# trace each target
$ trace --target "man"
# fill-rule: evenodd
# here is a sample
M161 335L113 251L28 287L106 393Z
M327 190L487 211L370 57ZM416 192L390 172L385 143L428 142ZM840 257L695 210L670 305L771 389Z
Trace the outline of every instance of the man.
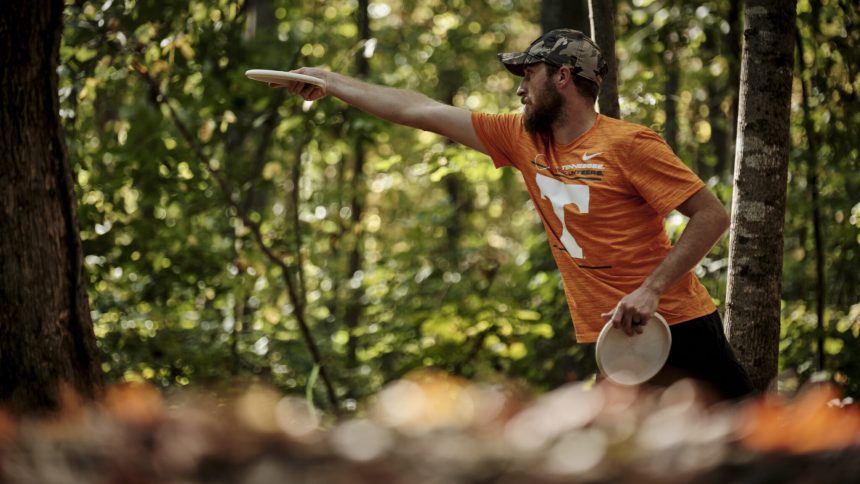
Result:
M373 115L392 122L438 133L490 156L498 168L509 166L519 170L547 232L553 255L560 270L578 342L593 343L607 321L633 336L657 311L669 322L674 342L666 365L711 384L723 398L741 398L753 390L747 374L737 361L725 337L719 314L707 292L691 271L727 229L730 221L721 203L679 159L661 137L647 128L600 115L593 109L599 86L607 69L598 46L581 32L562 28L542 35L524 52L498 55L508 71L523 78L517 91L524 105L524 113L496 115L476 113L436 102L421 94L374 85L319 69L301 69L296 72L325 79L326 91L306 83L288 83L289 91L311 101L330 94ZM675 208L690 219L677 244L673 248L664 229L664 217Z

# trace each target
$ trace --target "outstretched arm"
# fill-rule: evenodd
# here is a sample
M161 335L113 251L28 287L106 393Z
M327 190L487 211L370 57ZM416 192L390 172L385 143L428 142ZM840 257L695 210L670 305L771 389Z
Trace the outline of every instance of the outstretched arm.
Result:
M477 135L471 121L471 113L466 110L438 102L422 94L412 91L381 86L364 82L347 76L316 68L302 68L294 72L324 79L326 83L325 90L310 84L290 81L286 86L291 93L302 96L305 100L315 100L327 95L331 95L372 115L391 122L432 132L445 136L454 141L484 153L488 153Z
M720 201L706 188L702 188L678 207L678 211L690 218L678 241L666 257L654 270L640 287L620 300L614 310L601 315L606 321L611 322L622 329L629 335L643 330L633 322L645 323L657 309L661 294L684 274L694 268L709 251L729 226L729 218Z

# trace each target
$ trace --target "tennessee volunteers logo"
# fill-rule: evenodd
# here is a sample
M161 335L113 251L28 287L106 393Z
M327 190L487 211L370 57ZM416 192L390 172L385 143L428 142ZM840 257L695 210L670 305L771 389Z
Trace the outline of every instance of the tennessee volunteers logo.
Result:
M533 158L532 164L540 170L545 170L549 169L548 161L545 155L540 153Z

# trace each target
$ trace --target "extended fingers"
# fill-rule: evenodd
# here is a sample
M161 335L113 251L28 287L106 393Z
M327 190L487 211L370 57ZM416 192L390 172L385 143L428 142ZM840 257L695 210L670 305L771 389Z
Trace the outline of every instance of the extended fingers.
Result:
M634 334L633 325L635 315L634 311L626 310L623 315L621 323L621 327L625 334L631 336Z
M306 100L313 101L317 100L325 96L326 94L324 89L314 85L313 89L309 95L305 97Z
M630 337L633 333L631 327L631 315L623 305L619 304L612 313L603 313L606 315L612 314L608 322L608 323L613 325L614 327L619 328Z
M299 95L305 99L309 101L313 101L320 98L324 95L324 91L317 86L307 83L296 83L300 85L296 90L295 94Z
M605 313L601 315L607 322L620 329L629 336L636 334L642 334L644 326L650 317L650 315L643 314L639 309L622 301L615 307L613 311Z
M294 81L287 81L286 86L287 90L292 94L302 96L302 92L308 84Z

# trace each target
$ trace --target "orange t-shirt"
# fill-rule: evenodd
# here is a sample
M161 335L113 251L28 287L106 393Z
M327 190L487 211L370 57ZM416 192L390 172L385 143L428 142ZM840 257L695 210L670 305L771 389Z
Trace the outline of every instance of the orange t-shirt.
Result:
M600 314L612 310L621 298L638 288L670 251L672 246L664 227L664 217L705 185L675 154L659 135L642 126L599 115L593 127L570 144L558 145L526 132L522 123L522 114L492 114L472 113L472 122L480 139L498 168L512 166L520 171L547 233L551 250L560 271L578 342L594 342L605 323ZM716 309L706 290L690 270L662 294L657 311L672 325L712 313Z

